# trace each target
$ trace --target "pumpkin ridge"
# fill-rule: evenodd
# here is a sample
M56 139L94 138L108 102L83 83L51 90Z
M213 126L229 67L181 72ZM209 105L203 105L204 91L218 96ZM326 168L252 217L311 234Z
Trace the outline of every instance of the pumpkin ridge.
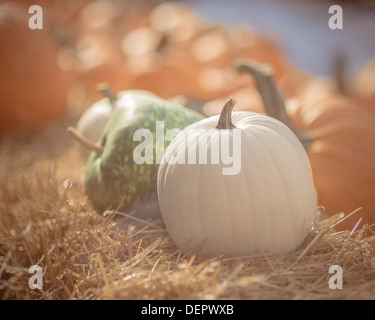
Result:
M280 159L281 154L286 160L285 163L289 164L288 159L285 155L285 150L279 147L280 143L275 143L273 147L275 149L268 148L264 148L264 150L267 155L271 160L270 164L271 163L278 177L279 185L278 189L286 191L287 199L280 197L283 202L279 204L281 207L286 208L288 212L292 211L288 204L294 197L289 193L290 187L287 187L286 183L291 177L286 177L280 172L279 168L276 164ZM283 233L291 235L293 232L293 226L295 221L288 215L282 218L283 222ZM272 221L273 225L273 230L280 230L280 224L275 221ZM269 135L264 132L262 132L264 139L270 139L267 141L272 141ZM293 145L289 145L289 140L282 137L285 142L290 146L290 149L294 149ZM279 135L276 135L277 132L275 130L275 137L279 138ZM276 153L278 156L276 161L275 157ZM272 238L277 238L274 234ZM291 170L292 174L295 171ZM278 150L275 152L276 148Z
M258 225L265 225L268 227L262 230L262 235L260 235L269 240L264 244L265 247L269 247L271 242L272 234L271 229L270 231L271 220L269 215L270 207L269 205L270 203L269 199L263 199L263 203L266 203L267 209L266 208L262 214L263 217L260 224L259 222ZM260 174L258 179L256 180L262 182L262 188L260 189L263 191L258 194L263 196L263 195L267 194L267 189L269 189L266 184L265 181ZM258 139L254 136L254 134L247 131L245 131L248 136L251 136L254 142L258 147L259 148L264 150L263 146L259 143ZM255 165L257 169L255 172L259 173L263 170L259 169L259 168L263 167L256 160L257 158L252 157L255 161ZM255 211L255 217L261 217L261 216L258 212L258 215ZM263 251L265 251L263 247L259 249ZM259 245L257 242L257 247L259 247ZM263 214L263 213L265 213L265 218ZM259 228L256 229L259 230ZM259 238L259 233L258 236Z

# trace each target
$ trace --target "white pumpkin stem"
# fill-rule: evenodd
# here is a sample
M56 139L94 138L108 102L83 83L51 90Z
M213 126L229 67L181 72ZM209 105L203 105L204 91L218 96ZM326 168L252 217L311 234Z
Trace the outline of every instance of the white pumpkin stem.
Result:
M235 128L235 126L232 122L231 115L233 108L236 102L233 98L230 98L225 104L221 112L217 126L215 128L220 130L225 129L231 129Z
M97 153L101 155L103 153L104 149L104 147L98 146L93 142L83 135L75 128L71 126L70 125L67 129L67 132L79 143L88 149Z
M266 114L282 122L289 127L299 139L307 150L311 138L304 133L297 130L287 112L284 100L277 86L273 77L273 70L271 66L253 61L249 60L250 61L240 62L235 65L238 72L243 73L243 72L250 73L254 78L256 87L262 99L264 109Z
M116 107L117 99L118 99L116 94L110 87L107 83L101 83L97 85L97 90L102 93L104 97L107 97L110 101L112 108L114 108Z

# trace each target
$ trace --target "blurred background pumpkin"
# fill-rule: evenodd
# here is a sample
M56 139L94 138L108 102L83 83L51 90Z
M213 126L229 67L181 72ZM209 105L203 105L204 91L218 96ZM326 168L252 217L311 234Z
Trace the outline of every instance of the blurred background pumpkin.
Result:
M354 95L362 105L366 108L375 116L375 58L366 63L358 72L355 77L353 82L353 87Z
M47 124L48 122L62 117L67 108L67 96L69 84L69 74L63 71L60 67L57 59L58 47L47 30L48 20L46 16L43 23L46 28L33 30L29 28L28 23L30 16L28 12L28 7L21 4L6 3L0 5L0 41L2 45L0 53L0 83L0 132L6 132L18 129L27 130L36 130Z

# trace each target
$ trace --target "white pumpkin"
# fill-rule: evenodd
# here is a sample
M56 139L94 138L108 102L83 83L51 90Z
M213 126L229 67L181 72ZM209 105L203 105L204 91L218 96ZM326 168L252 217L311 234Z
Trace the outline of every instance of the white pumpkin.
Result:
M78 131L80 133L89 140L94 143L98 142L103 131L114 109L117 105L121 105L121 99L126 97L127 94L136 92L147 95L154 95L150 92L141 90L129 90L120 92L116 95L106 84L99 84L98 89L105 97L95 103L83 113L78 121L76 128ZM84 158L87 158L90 152L88 149L80 146L81 154Z
M182 252L208 256L220 255L239 256L268 253L273 254L286 254L298 248L311 228L317 209L317 197L313 182L312 172L308 157L301 143L291 130L281 122L270 117L250 112L234 112L231 119L231 112L235 102L231 99L224 107L221 115L208 118L191 125L178 134L172 141L165 152L158 174L158 198L163 219L170 236ZM238 157L237 165L230 164L224 154L215 155L214 150L223 149L228 142L233 150L232 158ZM197 157L206 149L199 144L207 136L207 156ZM238 170L238 160L241 166Z
M98 86L98 90L102 92L105 97L100 100L96 102L83 113L79 119L76 128L83 136L94 143L98 142L99 139L104 129L113 110L116 106L117 101L117 97L110 89L110 88L104 85ZM90 152L89 150L80 146L81 155L85 158L87 158Z

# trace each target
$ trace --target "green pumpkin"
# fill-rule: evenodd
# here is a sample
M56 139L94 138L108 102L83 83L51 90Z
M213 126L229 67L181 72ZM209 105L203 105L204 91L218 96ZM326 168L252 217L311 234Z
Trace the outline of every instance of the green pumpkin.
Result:
M145 208L147 214L151 211L158 211L157 199L156 195L158 164L156 157L161 151L156 149L162 147L163 154L170 141L165 141L164 145L158 144L156 140L156 121L163 121L164 129L164 135L168 130L176 128L180 130L206 117L195 111L172 103L152 95L140 92L124 91L118 97L115 108L110 117L98 143L104 148L102 154L92 151L87 162L84 182L86 193L93 204L98 210L117 209L124 211L134 208L141 211ZM138 164L134 157L134 151L140 149L141 144L145 144L146 138L140 141L134 141L134 133L139 129L146 129L152 133L152 146L146 145L145 148L152 148L152 162Z

